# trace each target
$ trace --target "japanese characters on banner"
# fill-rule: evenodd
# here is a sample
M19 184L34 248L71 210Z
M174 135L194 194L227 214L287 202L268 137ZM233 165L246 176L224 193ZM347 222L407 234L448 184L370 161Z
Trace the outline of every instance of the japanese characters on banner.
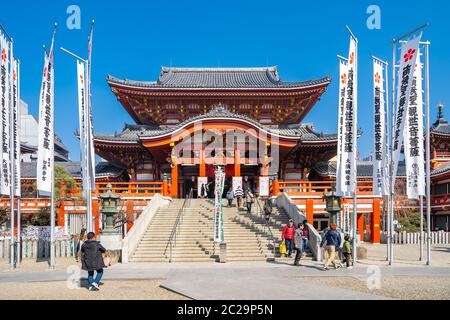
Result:
M418 199L422 196L425 196L425 174L424 143L423 139L424 135L423 128L423 103L422 80L422 66L420 62L420 53L418 50L414 73L410 97L406 119L406 124L404 134L405 160L406 164L407 186L407 195L409 199Z
M342 159L340 164L342 172L341 172L343 180L342 189L342 193L354 193L356 190L356 176L357 166L356 162L357 150L357 73L357 40L352 37L351 36L350 45L348 67L348 75L344 105L343 134Z
M214 226L214 241L218 243L223 243L223 216L222 197L224 189L225 178L225 174L223 170L219 167L216 171L215 176L215 200L214 215L215 219Z
M347 61L340 59L340 74L339 97L339 105L338 128L338 144L336 174L336 190L338 195L342 195L342 191L344 188L343 170L342 165L343 140L344 124L345 106L346 84L347 86L348 68Z
M349 234L351 232L350 225L350 206L349 204L345 204L344 206L343 223L343 231L345 234Z
M373 78L374 82L374 147L373 170L373 188L375 196L383 196L388 195L387 180L387 158L386 123L385 82L384 78L385 70L383 64L374 58L374 74Z
M0 193L3 195L9 196L11 192L10 165L10 141L10 97L11 99L9 70L10 44L2 33L0 36L1 57L0 74L0 78L1 120L1 134L2 138L1 143L1 149L0 153L1 157L1 180Z
M259 195L262 197L269 197L270 195L270 181L269 177L260 177L259 184Z
M204 186L205 190L205 192L207 192L206 187L207 189L208 182L208 178L206 177L198 177L198 196L200 199L203 195L201 194L202 190L202 186Z
M86 103L87 105L86 90L85 67L84 62L78 61L77 62L78 95L79 117L80 132L81 168L83 195L86 200L87 198L87 175L88 159L86 156L86 148L87 144L86 137Z
M419 51L419 46L422 33L420 35L407 42L402 45L400 60L400 66L397 83L396 110L396 117L394 125L393 160L393 174L391 178L395 181L397 174L399 158L404 138L404 132L409 103L412 89L414 74L414 68L416 64Z
M20 130L20 89L20 65L19 60L13 59L12 87L12 98L13 126L13 148L14 170L13 174L15 191L14 192L15 196L20 197L21 195L21 164L20 157L21 153Z
M237 189L239 185L243 191L243 181L242 177L233 177L232 181L233 185L232 184L233 188L233 193L236 194L236 189Z
M96 170L95 155L93 138L94 136L93 119L92 114L91 91L91 77L92 55L93 35L94 25L92 24L88 42L87 79L86 85L88 86L86 91L88 104L86 104L87 108L87 125L86 129L87 141L87 148L88 168L90 176L91 188L94 189L96 188L96 183L95 179L96 175Z
M53 177L54 149L54 86L53 47L54 39L53 37L50 53L46 55L45 60L39 108L38 159L37 166L37 188L39 192L48 193L52 192Z

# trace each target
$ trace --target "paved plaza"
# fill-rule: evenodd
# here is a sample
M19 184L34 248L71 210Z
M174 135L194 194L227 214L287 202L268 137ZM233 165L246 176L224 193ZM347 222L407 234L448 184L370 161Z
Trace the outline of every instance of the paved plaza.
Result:
M100 292L91 293L84 289L74 289L72 279L81 279L81 285L85 283L85 272L73 275L70 271L77 270L77 265L73 259L58 259L57 269L49 272L47 262L25 261L17 271L10 271L6 261L1 261L0 278L0 299L63 299L67 300L78 299L150 299L239 300L295 300L328 299L372 300L387 299L450 299L450 246L433 247L432 255L434 263L429 268L415 258L416 246L396 246L397 262L390 268L382 258L385 245L375 246L369 245L368 249L369 259L361 261L353 270L342 269L325 272L321 270L321 263L306 260L301 267L294 267L285 260L272 263L257 262L216 264L212 263L178 263L174 264L148 263L118 264L106 270L103 285Z

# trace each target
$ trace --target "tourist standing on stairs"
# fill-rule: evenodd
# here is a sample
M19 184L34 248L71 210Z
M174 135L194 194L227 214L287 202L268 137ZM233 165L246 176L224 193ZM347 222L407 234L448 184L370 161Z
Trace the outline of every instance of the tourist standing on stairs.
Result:
M273 208L272 207L272 203L270 199L267 199L264 206L264 213L265 219L268 224L270 223L270 217L272 213Z
M239 211L242 206L242 201L244 194L242 187L239 185L238 185L235 190L234 194L237 199L237 207Z
M294 247L295 230L294 221L290 218L288 225L287 225L283 228L282 235L282 241L284 241L288 251L286 255L290 258L292 255Z
M228 201L228 208L231 208L233 203L234 198L234 194L232 188L230 188L230 189L227 193L226 197Z
M255 197L252 192L248 191L247 193L246 191L246 205L248 213L251 213L252 211L252 206L255 201Z
M103 276L105 265L103 258L103 253L106 253L106 249L94 238L96 238L95 233L91 232L87 234L87 241L83 245L81 249L82 257L82 269L88 272L88 285L89 291L99 290L101 280ZM94 281L94 272L97 272L97 275Z
M303 234L304 228L303 224L299 224L298 227L299 228L295 230L294 238L294 242L296 254L294 264L296 266L300 266L300 261L302 256L303 240Z
M309 229L307 223L309 223L305 220L306 221L299 225L302 230L303 235L302 236L302 255L305 256L306 256L306 251L308 247L309 233Z
M340 248L341 242L341 237L340 233L336 230L338 226L335 224L331 224L330 228L325 234L320 247L325 247L326 252L325 256L324 271L328 270L328 267L331 261L335 269L339 269L340 265L337 261L336 256L336 252L337 248Z

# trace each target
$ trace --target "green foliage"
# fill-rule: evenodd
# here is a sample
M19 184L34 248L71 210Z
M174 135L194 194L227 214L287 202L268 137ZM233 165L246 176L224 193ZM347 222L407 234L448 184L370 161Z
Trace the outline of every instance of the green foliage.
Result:
M5 208L1 208L0 211L0 227L4 226L7 222L9 218L7 210Z
M402 232L403 231L409 232L413 233L420 232L420 213L418 212L413 212L405 216L398 219L400 226L401 226L398 231ZM426 221L424 221L424 228L426 228Z
M67 194L67 193L71 193L76 187L77 185L75 179L68 173L64 167L60 166L55 166L55 199L59 200L64 198Z
M50 208L48 208L46 207L39 210L39 212L32 215L31 218L31 225L34 226L49 226L51 217L50 214Z

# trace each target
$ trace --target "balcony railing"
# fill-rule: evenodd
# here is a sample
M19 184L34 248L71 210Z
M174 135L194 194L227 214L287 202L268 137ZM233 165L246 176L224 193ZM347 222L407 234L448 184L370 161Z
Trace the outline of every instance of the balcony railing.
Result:
M291 195L296 196L320 196L333 190L335 183L334 181L311 181L302 180L298 181L284 181L279 183L280 192L285 192ZM372 182L358 182L357 189L357 195L373 195L373 189Z

